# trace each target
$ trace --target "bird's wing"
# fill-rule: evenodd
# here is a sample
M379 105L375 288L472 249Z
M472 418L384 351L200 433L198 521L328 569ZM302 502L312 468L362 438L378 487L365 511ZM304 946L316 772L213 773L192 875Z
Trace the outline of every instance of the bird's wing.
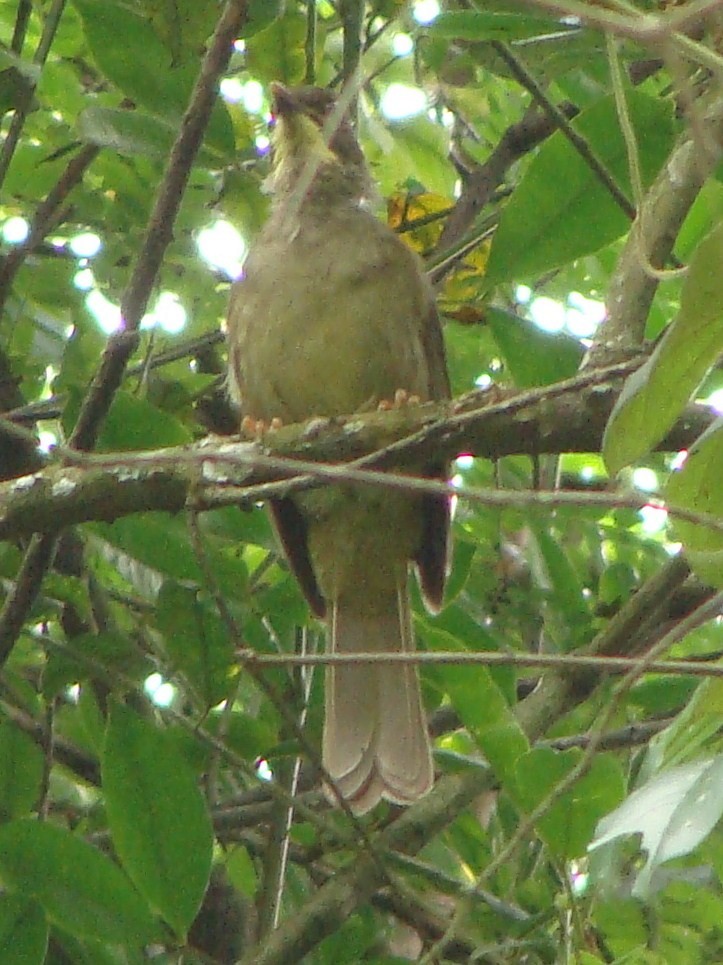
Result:
M450 511L449 497L428 495L423 498L423 531L419 550L415 558L421 589L426 602L432 610L438 610L442 606L444 589L448 571ZM429 373L429 394L431 399L446 399L451 397L451 390L447 368L444 341L439 317L435 303L431 299L422 330L423 345ZM433 478L446 479L449 470L445 461L426 467L426 473Z
M307 534L307 526L302 513L290 498L271 500L269 505L273 521L290 567L314 615L323 620L326 614L326 603L319 587L314 571L309 553Z

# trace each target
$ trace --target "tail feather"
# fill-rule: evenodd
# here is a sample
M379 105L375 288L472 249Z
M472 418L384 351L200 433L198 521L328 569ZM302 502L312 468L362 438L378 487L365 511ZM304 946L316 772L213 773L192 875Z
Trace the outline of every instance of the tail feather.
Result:
M398 804L410 804L428 791L433 783L433 769L430 746L423 709L417 668L409 664L361 664L328 666L326 677L326 709L323 748L323 764L339 791L356 813L366 813L382 798ZM406 585L400 586L369 610L359 609L357 602L335 601L330 614L330 650L337 653L410 652L414 646L409 603Z

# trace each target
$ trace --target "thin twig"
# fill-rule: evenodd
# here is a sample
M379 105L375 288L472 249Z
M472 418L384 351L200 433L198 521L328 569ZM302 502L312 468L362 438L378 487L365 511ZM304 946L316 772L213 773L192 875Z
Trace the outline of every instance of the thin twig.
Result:
M21 56L22 50L32 9L32 4L31 0L19 0L17 13L10 48L14 54Z
M87 169L100 151L96 145L86 145L72 158L56 183L43 201L38 205L27 237L24 242L15 246L6 256L0 266L0 314L8 296L12 280L29 255L34 252L52 230L56 228L66 214L61 206L70 193L81 181Z
M307 11L306 14L306 33L304 49L305 59L305 67L304 84L310 85L314 84L316 75L316 45L317 17L316 0L306 0Z
M491 45L518 81L530 94L590 168L621 209L631 220L635 218L635 208L617 183L614 177L583 136L577 132L563 112L547 96L535 79L512 52L507 45L499 41L492 41Z
M656 267L663 265L671 253L681 226L707 178L723 154L723 97L719 97L705 112L704 119L708 137L707 151L702 149L689 134L683 134L649 190L639 215L640 229L631 233L611 279L606 298L607 314L597 331L585 364L594 367L608 362L619 353L635 349L642 343L649 311L660 280L647 272L640 256L641 247L645 254L645 261Z
M137 333L166 250L172 239L173 225L183 197L193 162L198 151L218 92L218 81L228 64L235 40L246 17L247 0L229 0L213 34L189 103L182 119L179 134L173 145L147 226L145 238L135 263L134 269L121 301L122 330L110 338L101 362L85 399L69 444L79 450L89 450L93 448L99 430L122 379L127 364L137 345Z
M640 665L642 657L584 656L573 654L544 654L442 651L434 652L416 651L412 653L369 653L347 654L334 653L314 654L265 654L245 649L238 652L238 659L246 666L300 666L390 664L439 665L538 667L551 668L559 672L577 673L581 670L594 669L612 675L630 671ZM668 675L717 678L723 676L723 666L719 663L706 663L683 660L658 661L646 665L646 672Z

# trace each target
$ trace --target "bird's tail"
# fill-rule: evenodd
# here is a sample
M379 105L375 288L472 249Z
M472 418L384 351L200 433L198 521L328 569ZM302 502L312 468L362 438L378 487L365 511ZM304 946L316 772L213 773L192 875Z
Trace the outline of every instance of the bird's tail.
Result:
M426 793L433 784L433 768L429 738L421 698L418 671L413 664L361 663L328 665L326 675L326 706L323 742L323 763L338 790L356 814L366 813L382 798L403 805L410 804ZM334 601L329 614L330 652L339 654L401 652L410 652L415 648L406 582L391 591L386 599L375 599L373 606L360 608L358 598Z

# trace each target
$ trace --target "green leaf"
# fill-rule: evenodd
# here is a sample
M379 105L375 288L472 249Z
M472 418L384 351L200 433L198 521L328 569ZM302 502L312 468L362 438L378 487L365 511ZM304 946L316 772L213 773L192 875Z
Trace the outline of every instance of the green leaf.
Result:
M201 573L189 542L187 528L183 522L161 512L139 514L118 520L110 524L89 524L88 528L131 557L157 571L182 580L201 581Z
M591 850L610 844L618 837L634 834L641 835L643 849L647 852L646 861L637 875L633 889L634 895L642 899L649 894L654 871L665 861L690 853L702 842L719 821L723 810L723 755L713 760L698 761L663 771L629 796L621 806L599 822L595 839L590 846Z
M667 486L667 498L671 505L723 518L723 419L719 419L697 441L691 449L682 468L671 476ZM719 530L674 518L674 528L684 545L686 556L697 575L704 581L723 588L723 533Z
M668 726L651 740L639 774L640 782L654 775L664 766L668 767L681 765L697 759L706 754L711 742L720 730L720 722L723 717L723 678L710 678L700 682L686 703ZM670 686L676 680L666 675L665 683Z
M124 156L143 155L159 158L166 158L175 138L178 129L177 125L166 119L137 111L106 108L92 106L85 109L78 118L78 132L83 141L102 147L106 147Z
M164 644L174 666L180 670L208 708L218 703L228 695L232 671L234 667L234 647L227 630L213 606L207 601L201 600L197 591L166 580L159 595L156 613L157 625L164 635Z
M154 570L179 580L190 580L194 582L203 582L203 577L189 539L186 521L161 512L147 512L117 520L111 524L88 524L88 528L129 556ZM205 548L206 555L222 592L237 598L244 586L248 576L245 564L237 546L219 546L221 541L209 539Z
M64 932L56 926L51 935L52 947L58 949L59 957L47 961L45 965L104 965L148 965L148 958L143 949L132 949L90 939L80 940ZM60 957L60 953L64 953L64 957Z
M680 311L645 364L629 377L608 421L603 441L603 454L611 474L649 452L662 440L723 350L723 224L719 224L699 245L692 257L681 295Z
M150 449L187 444L192 440L191 433L181 422L143 399L124 391L118 391L115 396L101 432L97 448L102 451Z
M10 965L41 965L45 961L48 939L48 926L42 908L34 902L13 894L6 893L0 895L0 960Z
M259 883L254 864L245 846L240 845L235 847L228 853L224 865L229 879L235 888L248 899L253 899L257 892Z
M0 827L0 876L7 887L37 900L43 907L48 918L73 935L121 944L144 944L158 939L159 931L145 904L122 872L110 859L77 836L57 826L28 819L20 819Z
M547 631L561 649L568 652L586 640L590 632L592 615L580 574L571 557L571 552L539 518L530 518L530 528L535 538L550 589L549 599L560 624L559 629L549 618Z
M161 159L166 159L179 132L180 124L167 118L137 110L127 110L101 107L93 105L83 110L78 119L78 133L84 142L108 148L121 155L130 157L138 155ZM211 165L217 162L219 154L202 146L198 154L198 161Z
M489 286L535 276L599 250L625 233L631 222L590 168L562 133L557 132L540 148L504 210L491 248L486 277ZM636 133L643 181L649 184L672 147L673 133L670 106L662 100L632 91L627 94L631 119ZM607 97L573 120L573 127L584 137L621 187L630 194L627 155L613 98Z
M82 18L86 40L101 72L136 104L146 108L152 113L175 121L179 121L190 97L198 71L198 56L189 62L174 66L172 53L160 38L150 21L142 12L119 0L105 0L100 5L93 0L72 0ZM231 158L234 152L234 137L229 115L221 103L214 107L209 123L206 139L221 155Z
M447 158L448 147L446 133L424 115L410 119L399 121L389 125L389 129L384 131L384 142L380 145L373 145L368 155L383 189L396 187L400 182L412 178L424 186L427 191L446 196L451 196L455 179ZM394 135L389 141L389 130Z
M109 824L115 848L123 865L141 893L183 939L200 906L211 869L213 837L209 815L194 775L168 734L120 704L111 710L102 762L102 774Z
M203 50L205 42L213 30L222 9L218 2L200 2L193 0L136 0L153 26L156 33L171 54L173 67L187 62L198 63L199 51Z
M304 45L306 36L306 19L302 14L290 9L287 13L276 19L267 27L254 34L246 43L246 67L254 78L266 85L275 80L291 85L301 83L304 77L305 65Z
M610 755L600 755L594 759L589 769L570 789L558 796L537 823L538 831L553 855L564 860L570 860L584 855L598 821L623 799L624 781L619 763ZM535 748L518 759L516 766L517 789L522 806L529 812L542 802L558 783L562 781L583 756L579 748L561 752L548 748Z
M147 655L130 636L111 632L76 634L63 650L50 650L42 679L43 693L50 698L57 696L64 687L87 680L102 681L109 689L117 686L119 673L124 681L130 679L142 681L156 668ZM121 687L125 690L126 684L122 682Z
M5 821L27 814L37 802L43 774L43 754L34 741L11 722L5 721L0 724L0 820Z
M246 9L246 15L241 34L243 38L247 39L271 25L283 12L285 5L285 0L247 0Z
M575 32L580 28L571 27L552 17L548 18L531 15L523 11L518 13L481 10L465 10L441 13L427 29L430 36L437 38L457 39L475 41L526 39L534 36Z
M512 777L515 762L528 748L528 743L502 691L487 668L483 666L474 667L450 664L445 664L435 668L435 675L441 682L453 705L473 739L484 753L502 781ZM427 626L425 630L425 640L432 650L462 651L459 641L449 633Z
M532 322L521 318L513 313L494 308L485 311L485 316L517 387L528 388L549 384L573 376L577 370L584 354L584 350L580 342L567 334L545 332Z

